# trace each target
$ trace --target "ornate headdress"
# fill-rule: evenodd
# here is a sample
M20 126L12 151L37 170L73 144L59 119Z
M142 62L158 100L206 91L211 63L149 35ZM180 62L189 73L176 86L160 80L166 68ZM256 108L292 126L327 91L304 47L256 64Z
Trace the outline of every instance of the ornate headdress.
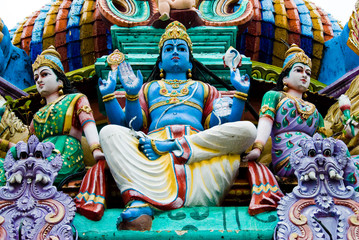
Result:
M43 66L47 66L60 72L64 73L64 69L60 59L61 58L60 54L56 51L54 46L51 45L50 47L45 50L39 55L37 57L35 61L32 66L33 70L34 71L40 67Z
M291 68L294 64L295 63L302 63L310 67L311 68L312 66L311 59L306 55L304 51L295 44L292 44L285 54L285 60L283 64L283 71L288 68Z
M181 23L177 21L176 21L169 23L165 30L165 32L162 36L158 45L161 52L161 49L165 41L171 39L181 39L185 41L186 41L187 44L191 52L192 52L192 43L190 38L186 31L186 27Z

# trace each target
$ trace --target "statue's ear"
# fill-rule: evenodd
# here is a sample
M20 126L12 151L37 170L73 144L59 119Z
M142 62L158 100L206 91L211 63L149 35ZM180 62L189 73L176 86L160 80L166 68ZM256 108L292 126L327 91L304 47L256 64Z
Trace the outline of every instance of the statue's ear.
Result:
M189 62L189 69L192 69L193 67L193 66L192 62Z
M161 60L158 64L159 69L162 69L162 62Z

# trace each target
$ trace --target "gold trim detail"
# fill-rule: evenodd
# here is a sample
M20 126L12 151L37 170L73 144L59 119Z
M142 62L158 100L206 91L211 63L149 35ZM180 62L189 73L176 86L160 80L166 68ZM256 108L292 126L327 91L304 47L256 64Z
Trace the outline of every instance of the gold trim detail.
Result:
M102 149L100 144L98 143L94 144L93 143L90 147L91 153L92 153L97 149L101 151L102 153Z
M237 91L236 91L233 96L234 97L241 100L246 101L247 101L248 94Z
M118 65L122 63L125 59L125 55L117 49L115 49L113 53L110 54L107 58L107 62L110 66L114 65Z
M296 106L296 109L299 113L304 119L308 119L310 115L312 115L316 109L315 105L309 102L304 101L303 99L297 98L289 94L283 92L286 96L294 101ZM299 102L303 105L308 106L310 107L308 111L304 110L302 110L301 105L300 107Z
M82 106L79 110L78 108L77 115L79 115L82 111L87 113L88 114L92 112L93 112L90 106L89 105L86 105Z
M261 153L263 151L264 147L264 146L261 142L257 141L253 143L252 149L259 149Z
M126 93L125 92L125 96L128 101L135 101L139 99L139 94L134 95L130 95Z
M271 111L274 115L276 114L276 110L274 108L270 107L268 106L270 105L263 105L260 110L260 111L263 115L267 110Z
M107 102L116 98L115 93L110 93L112 94L108 94L102 97L103 102Z
M164 35L162 35L158 46L159 46L160 52L165 41L172 39L180 39L184 40L187 44L191 52L192 52L192 42L189 36L186 31L186 27L181 23L177 21L175 21L167 25Z
M63 132L65 134L69 134L72 127L72 121L75 105L79 98L84 96L86 95L81 94L77 94L71 102L67 110L64 123Z
M295 44L292 44L285 54L285 57L286 59L292 55L293 55L289 61L284 66L282 71L293 66L295 62L296 63L302 63L312 68L312 63L310 58L306 55L304 51Z
M46 106L50 105L48 109L47 110L47 114L45 118L43 119L42 119L36 114L34 114L34 118L37 122L42 123L40 124L46 123L47 120L55 104L61 101L66 95L63 95L61 96L56 100L55 101L50 103L46 105L38 111L43 112L44 110L42 109L47 107Z

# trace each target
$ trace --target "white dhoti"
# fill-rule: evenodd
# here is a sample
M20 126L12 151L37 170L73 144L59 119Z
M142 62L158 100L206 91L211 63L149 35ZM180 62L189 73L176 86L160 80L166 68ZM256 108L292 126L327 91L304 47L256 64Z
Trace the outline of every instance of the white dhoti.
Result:
M256 129L252 123L245 121L238 121L213 127L204 131L198 132L191 127L178 125L170 126L151 132L147 137L160 140L177 138L176 143L182 150L166 154L155 160L149 160L138 148L138 139L132 136L130 129L115 125L109 125L103 128L100 133L100 141L108 164L112 174L123 196L125 203L135 199L142 200L151 204L158 208L165 210L178 208L184 206L190 206L203 205L207 206L219 204L225 192L229 189L237 174L240 162L240 155L255 141ZM182 132L180 138L178 132Z

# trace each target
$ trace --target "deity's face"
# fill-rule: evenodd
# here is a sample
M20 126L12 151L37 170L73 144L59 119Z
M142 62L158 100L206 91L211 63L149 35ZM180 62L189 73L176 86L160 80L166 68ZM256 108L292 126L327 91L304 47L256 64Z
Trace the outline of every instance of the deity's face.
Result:
M289 73L289 75L283 78L283 82L288 84L287 85L289 89L291 89L304 93L308 88L310 84L310 82L311 68L308 66L302 63L295 63L292 67Z
M192 65L189 58L190 54L190 50L185 40L179 39L171 39L166 41L163 45L162 50L162 57L159 66L161 68L167 73L183 73L187 72L188 69L192 69Z
M57 75L55 73L50 67L46 66L43 66L34 71L34 79L36 83L36 87L38 92L39 92L42 97L46 97L50 95L59 90L59 86L63 84L61 80L58 81Z

